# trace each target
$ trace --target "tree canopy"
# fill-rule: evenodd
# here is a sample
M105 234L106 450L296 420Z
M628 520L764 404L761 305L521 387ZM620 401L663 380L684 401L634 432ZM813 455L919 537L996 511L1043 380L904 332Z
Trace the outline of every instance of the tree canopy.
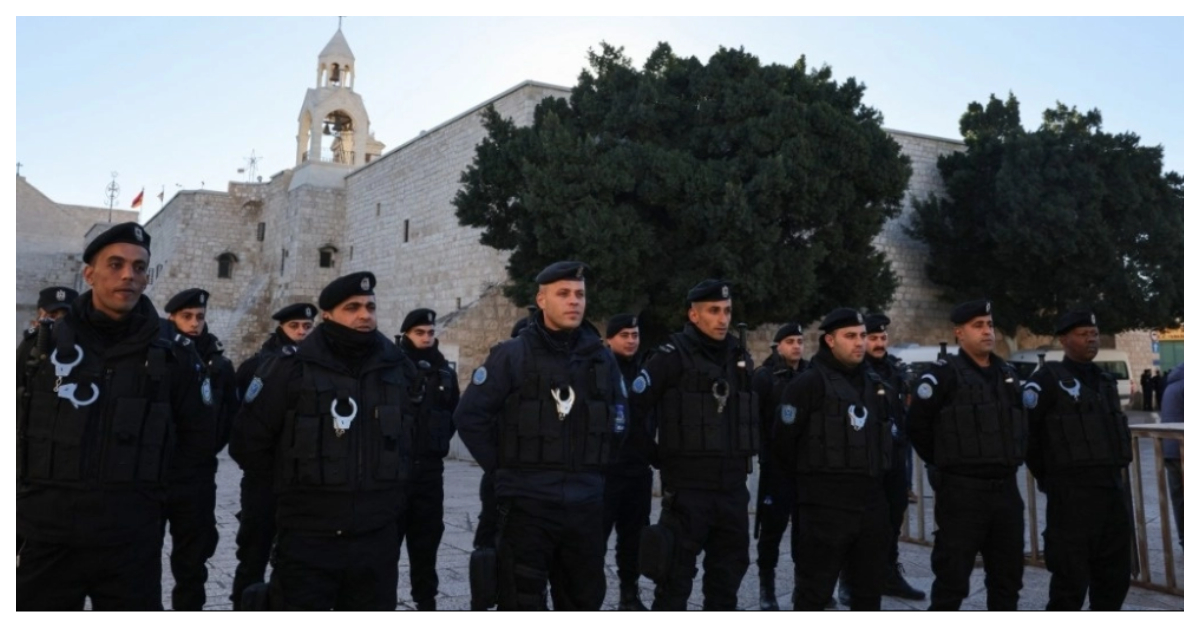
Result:
M898 279L872 241L887 220L898 215L912 168L897 144L881 127L882 115L861 103L865 87L851 78L838 84L828 67L808 71L803 56L794 66L765 65L744 50L721 49L704 64L694 57L680 58L661 42L638 71L620 49L601 42L568 99L548 97L536 107L531 127L519 127L490 108L482 115L487 134L461 178L463 186L453 201L461 224L482 228L481 244L510 252L506 295L517 304L530 304L537 289L532 278L546 265L557 260L580 260L590 265L594 279L588 286L588 316L600 317L636 310L673 328L683 321L685 292L704 277L730 280L734 290L734 319L755 326L763 322L811 321L838 305L879 309L889 304Z
M928 275L951 303L986 295L992 299L997 326L1011 334L1021 324L1040 334L1052 334L1054 321L1063 311L1080 306L1094 308L1102 332L1175 325L1183 313L1183 178L1174 172L1163 173L1162 147L1143 147L1134 133L1104 133L1101 115L1096 109L1083 113L1060 103L1045 111L1040 128L1028 132L1021 126L1018 100L1010 94L1004 102L993 95L985 106L973 101L959 122L967 151L943 156L937 164L946 186L946 196L917 201L908 232L929 246Z

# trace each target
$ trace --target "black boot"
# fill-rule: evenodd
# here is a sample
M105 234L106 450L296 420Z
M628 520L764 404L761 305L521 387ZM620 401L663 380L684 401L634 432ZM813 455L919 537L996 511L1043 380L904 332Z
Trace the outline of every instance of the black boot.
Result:
M779 611L779 606L776 598L775 587L775 574L773 569L769 571L760 570L760 610L765 611Z
M623 611L648 611L646 607L640 600L640 594L638 584L635 580L631 582L622 582L620 585L620 598L618 606L618 610Z
M836 596L837 600L842 606L849 607L851 603L851 596L850 591L844 576L844 575L839 578L837 589L837 594Z
M914 587L909 584L904 577L901 563L896 563L890 566L882 588L882 594L899 598L913 600L923 600L926 596L925 592Z

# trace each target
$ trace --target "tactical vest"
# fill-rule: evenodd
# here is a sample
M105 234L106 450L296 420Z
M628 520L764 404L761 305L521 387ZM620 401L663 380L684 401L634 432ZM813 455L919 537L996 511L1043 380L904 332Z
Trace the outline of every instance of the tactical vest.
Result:
M957 386L953 397L942 407L935 424L935 465L939 467L994 464L1017 467L1024 461L1028 437L1028 420L1020 399L1018 374L1009 365L1002 363L997 367L1001 373L1001 382L997 384L988 381L981 372L966 365L967 358L955 355L948 358L948 363L955 371Z
M814 367L822 376L825 387L825 398L821 406L809 416L804 437L804 447L798 450L797 471L801 473L823 473L856 474L876 477L891 467L892 443L891 423L886 414L888 407L887 397L892 395L879 375L869 368L865 369L865 383L861 390L839 372L815 363Z
M107 365L99 351L85 350L79 363L60 379L49 357L43 358L29 376L25 392L18 400L18 476L24 482L80 489L158 487L165 482L168 460L175 441L171 396L171 366L179 360L170 341L156 337L145 352L124 356ZM64 365L79 359L73 334L66 325L56 329L56 359Z
M544 348L536 347L522 335L525 374L520 387L505 400L500 426L499 468L582 471L598 471L611 462L613 444L620 438L616 424L625 422L624 409L616 410L610 405L620 384L612 381L606 352L596 351L588 360L585 373L576 378L562 370L560 361ZM574 389L574 402L565 417L560 418L557 400L569 395L567 387Z
M1044 419L1049 443L1044 450L1046 470L1052 472L1086 467L1101 466L1124 467L1132 461L1131 438L1127 417L1120 409L1119 397L1115 380L1107 373L1101 374L1100 393L1084 386L1058 362L1049 362L1044 365L1056 379L1055 392L1040 392L1046 396L1053 396L1053 406Z
M455 376L446 365L433 366L422 360L418 362L418 377L424 389L419 395L417 418L416 441L413 452L418 458L428 456L441 459L448 455L450 441L454 430L453 419L453 380Z
M401 484L409 476L415 419L406 380L399 365L365 373L363 378L356 378L302 361L302 373L296 406L286 412L284 429L277 453L278 473L276 477L282 488L318 488L324 491L384 490ZM354 416L347 427L335 426L335 413L341 417Z
M732 358L727 365L719 366L705 360L698 360L677 333L672 335L673 344L681 358L683 368L677 385L665 392L660 398L656 408L659 426L659 452L663 457L696 456L748 457L757 453L759 445L758 395L750 388L750 380L745 368L736 366Z

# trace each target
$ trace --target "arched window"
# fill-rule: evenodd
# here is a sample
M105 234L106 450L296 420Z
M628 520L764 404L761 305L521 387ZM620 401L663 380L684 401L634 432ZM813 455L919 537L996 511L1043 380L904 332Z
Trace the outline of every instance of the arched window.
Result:
M227 252L218 256L216 259L218 263L218 278L228 279L232 277L233 268L238 259L234 253Z
M319 249L320 256L319 260L321 268L333 268L335 263L334 255L338 251L336 247L331 244L327 244Z

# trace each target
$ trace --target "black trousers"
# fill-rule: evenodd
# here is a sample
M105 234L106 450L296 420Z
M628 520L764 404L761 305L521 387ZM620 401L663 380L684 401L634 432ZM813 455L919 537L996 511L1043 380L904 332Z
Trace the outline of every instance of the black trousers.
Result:
M272 486L273 482L269 475L245 474L242 478L240 488L240 501L241 509L238 514L239 524L236 537L238 563L235 571L231 595L235 610L240 609L240 597L245 588L253 584L265 581L265 571L270 559L275 537L275 519L276 501Z
M49 611L83 610L86 597L90 598L92 610L162 610L162 537L147 536L122 545L95 547L77 547L25 539L16 573L16 610Z
M696 561L700 552L704 551L703 606L705 610L736 610L738 589L749 565L749 530L748 509L749 495L744 483L725 490L685 489L674 490L664 487L663 506L659 523L670 530L674 539L673 561L668 577L656 584L653 610L686 610L697 572Z
M395 610L397 601L399 546L395 525L391 524L378 530L354 536L318 536L280 529L277 538L276 561L270 583L272 607L285 610L349 610L378 611Z
M1131 520L1123 488L1073 484L1067 480L1052 479L1045 481L1046 497L1046 527L1043 533L1046 565L1051 574L1047 610L1081 610L1085 599L1089 597L1091 610L1120 610L1128 591L1131 577Z
M795 590L793 596L794 610L821 611L831 599L840 572L851 593L851 610L880 610L882 585L885 577L885 561L891 535L887 504L881 492L869 496L862 510L851 510L840 507L806 504L797 506L795 546Z
M757 563L760 573L769 573L774 571L778 564L780 544L789 522L793 517L796 507L796 493L793 472L780 471L768 462L761 465L759 482L763 499L762 505L757 506L760 531L757 543ZM795 559L795 545L791 556Z
M891 529L890 541L887 558L888 563L895 565L899 559L899 549L898 544L902 526L908 506L908 492L911 482L911 472L904 464L906 454L911 453L911 449L906 443L896 447L892 461L892 468L883 474L884 494L888 509L888 518Z
M407 539L410 567L412 601L424 605L432 605L438 592L439 580L436 567L438 549L445 529L443 518L444 492L443 481L443 465L441 460L437 460L435 465L418 463L408 485L407 501L398 523L398 536L402 547Z
M602 500L576 505L567 505L522 497L508 497L499 500L500 532L497 541L497 558L499 566L499 609L504 610L546 610L547 586L553 573L555 610L597 611L602 606L606 588L604 568L606 541L602 527L604 505Z
M606 542L616 528L616 553L617 573L621 584L636 584L640 575L638 563L640 535L643 528L649 524L653 475L650 467L645 467L644 472L635 476L627 474L610 474L605 476L605 497L603 530Z
M206 563L215 553L219 536L216 526L215 513L215 481L211 477L201 481L173 482L168 484L165 525L171 535L172 547L169 560L175 583L172 593L172 609L177 610L202 610L206 601L205 585L208 575Z
M958 610L969 593L969 578L974 568L976 555L982 554L986 573L987 605L989 610L1016 610L1022 583L1024 564L1024 504L1018 490L1015 474L996 480L981 479L942 474L936 489L934 546L931 557L931 566L935 576L932 589L930 610Z

